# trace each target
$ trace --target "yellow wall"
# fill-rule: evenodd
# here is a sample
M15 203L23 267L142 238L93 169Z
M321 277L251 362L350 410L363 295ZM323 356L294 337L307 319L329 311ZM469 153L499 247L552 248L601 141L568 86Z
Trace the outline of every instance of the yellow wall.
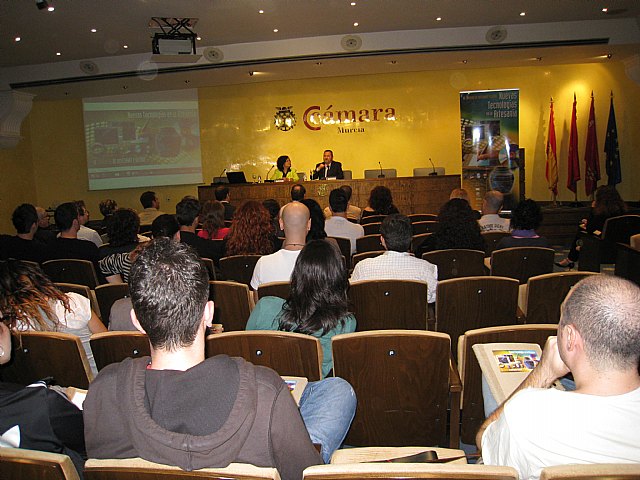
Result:
M520 88L520 146L527 150L527 196L540 200L551 200L544 177L545 163L544 153L549 111L549 97L554 96L560 170L559 200L572 200L573 196L565 187L570 115L573 92L577 93L579 145L582 173L590 91L594 90L602 176L605 180L603 147L609 104L609 90L614 92L624 179L619 189L626 200L640 200L640 172L636 158L640 145L640 87L628 78L620 62L592 64L422 72L259 83L255 84L202 88L199 93L203 175L207 182L223 170L243 169L250 181L254 174L264 176L279 154L289 154L297 171L307 171L320 161L324 148L333 148L336 158L358 178L363 177L363 170L377 168L379 160L385 168L397 168L399 175L411 175L414 167L428 166L428 157L451 173L461 173L459 126L459 91L466 90ZM14 150L0 150L1 176L0 231L11 231L10 212L17 203L29 201L48 206L72 199L84 198L94 217L100 218L97 205L102 198L113 198L122 206L139 207L139 196L146 188L88 192L81 100L41 101L36 100L23 130L26 139ZM325 126L319 131L311 131L304 127L302 119L305 108L316 104L323 110L395 108L396 121L367 122L364 133L339 134L335 125ZM171 211L182 196L198 194L196 186L157 187L164 211ZM299 122L290 132L276 131L271 125L278 106L292 106ZM586 200L582 180L579 184L579 199Z

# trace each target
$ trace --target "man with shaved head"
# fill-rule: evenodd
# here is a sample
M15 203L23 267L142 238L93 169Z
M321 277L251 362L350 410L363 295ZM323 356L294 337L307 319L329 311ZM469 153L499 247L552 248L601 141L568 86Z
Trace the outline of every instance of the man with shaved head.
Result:
M494 190L486 192L482 206L482 216L478 221L482 232L502 232L509 233L510 229L510 219L499 217L499 213L502 208L504 200L504 196L501 192Z
M307 232L310 228L310 213L307 207L302 203L294 201L285 205L281 210L279 223L286 236L281 249L273 254L262 256L256 264L250 284L255 292L261 284L278 281L289 281L298 256L305 244Z
M538 479L543 467L567 464L614 463L640 463L640 376L638 371L640 352L640 288L631 282L611 275L602 274L587 277L575 285L563 302L557 336L548 339L540 362L513 394L485 422L479 431L476 440L486 464L511 466L517 469L521 479ZM574 375L576 391L562 391L551 387L554 382L570 372Z

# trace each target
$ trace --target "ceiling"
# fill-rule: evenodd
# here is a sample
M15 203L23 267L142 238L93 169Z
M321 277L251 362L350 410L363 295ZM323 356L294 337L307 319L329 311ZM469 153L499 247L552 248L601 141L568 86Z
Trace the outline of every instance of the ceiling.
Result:
M78 97L148 90L290 79L373 73L513 65L578 63L625 60L640 52L640 0L391 0L47 0L54 10L38 9L35 0L0 0L0 91L11 88L36 94L43 98ZM213 61L203 58L191 63L154 62L151 55L150 17L189 17L198 19L192 30L201 38L197 43L198 54L208 47L217 47L224 58ZM486 35L492 26L503 26L507 37L494 45ZM359 48L349 51L341 43L345 35L355 35L363 42ZM88 73L80 68L88 59L93 62Z

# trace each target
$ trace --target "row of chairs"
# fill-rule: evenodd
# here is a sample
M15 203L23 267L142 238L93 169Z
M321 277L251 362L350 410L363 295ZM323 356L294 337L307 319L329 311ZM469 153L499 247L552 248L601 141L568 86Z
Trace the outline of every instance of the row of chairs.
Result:
M335 457L349 456L342 462L308 467L303 474L303 480L342 480L416 478L427 478L445 480L472 479L481 480L518 480L517 471L511 467L478 465L451 462L446 464L388 463L370 463L373 456L378 461L432 449L418 448L385 449L380 453L366 449L350 449L351 451L337 451ZM205 478L213 480L281 480L276 468L234 463L224 468L208 468L187 472L175 467L147 461L140 458L104 460L89 459L83 472L85 480L124 480L148 478L163 480L193 480ZM79 476L68 455L13 448L2 448L0 452L0 461L7 478L37 478L41 480L79 480ZM628 464L589 464L553 466L543 469L540 476L541 480L634 480L640 477L640 465ZM348 462L354 458L363 463Z

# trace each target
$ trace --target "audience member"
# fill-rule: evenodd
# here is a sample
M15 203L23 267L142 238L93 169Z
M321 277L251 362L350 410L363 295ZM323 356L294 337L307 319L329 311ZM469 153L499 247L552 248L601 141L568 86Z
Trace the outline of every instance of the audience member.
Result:
M274 249L275 238L269 213L262 204L256 201L245 201L237 210L229 233L226 238L225 256L238 255L264 255L272 253Z
M78 209L78 213L79 229L77 235L78 239L91 241L93 243L99 248L103 243L100 235L97 231L87 227L86 224L89 221L90 213L86 207L84 200L79 200L75 202Z
M222 241L210 241L199 237L195 232L196 228L199 223L200 204L197 200L188 198L181 201L176 205L176 217L180 226L180 241L192 246L202 258L207 258L212 259L217 266L220 259L224 254L224 246Z
M99 202L99 209L103 218L100 220L89 220L86 224L87 227L95 230L101 234L105 233L106 224L110 216L118 209L117 202L111 199L106 199Z
M215 199L223 204L224 208L224 219L229 221L233 219L236 208L230 202L230 192L229 187L223 185L219 185L214 191Z
M159 238L143 248L132 268L130 285L133 308L132 318L137 327L148 335L151 346L151 357L128 359L104 368L91 385L84 404L85 436L89 458L141 458L190 470L208 467L225 467L234 461L277 468L283 480L299 480L305 467L323 462L312 442L320 443L324 454L330 455L347 432L356 405L353 391L345 381L337 378L308 385L301 398L299 412L286 385L276 373L267 368L253 365L241 359L221 355L205 358L205 330L213 321L214 305L209 299L208 274L190 247Z
M38 217L38 228L34 236L34 239L42 243L47 244L52 240L56 238L56 233L52 229L50 224L48 212L42 207L36 206L36 210Z
M262 256L256 264L250 284L253 290L257 290L261 284L278 281L289 281L297 258L306 242L307 234L310 228L311 222L309 209L302 202L292 202L287 204L282 208L280 221L280 225L286 235L282 248L273 254Z
M62 293L39 268L17 260L0 261L0 316L9 328L18 332L30 330L45 331L58 331L79 336L92 369L95 375L97 371L89 343L91 334L107 331L105 326L91 309L89 299L77 293Z
M306 190L304 186L300 184L295 184L291 189L290 196L291 194L291 200L294 201L301 201L304 199L306 194Z
M468 193L465 189L461 188L456 188L451 191L450 196L450 200L458 198L458 199L462 199L466 201L470 204L470 197Z
M270 215L274 233L276 237L284 237L284 232L280 229L279 220L280 208L280 204L277 200L273 199L267 199L262 202L264 207L267 209Z
M547 238L537 235L536 230L540 225L542 221L542 212L540 206L533 199L526 199L518 204L513 211L510 225L512 230L510 236L501 239L496 246L496 250L513 247L544 247L551 248Z
M38 216L35 207L30 204L20 204L13 212L12 217L12 221L17 233L15 236L5 235L0 235L0 260L4 260L11 258L22 260L26 260L41 263L45 257L45 245L33 239L38 228Z
M140 225L148 225L152 224L155 218L165 213L160 210L160 202L155 192L151 191L145 191L140 197L140 202L143 208L143 211L139 213Z
M398 214L399 212L393 203L392 193L386 186L376 186L371 190L367 206L362 211L362 218L373 215L383 215Z
M597 234L601 233L604 227L605 221L609 218L625 214L627 210L627 206L614 186L604 185L597 188L595 194L595 198L591 206L592 208L587 219L583 219L579 227L579 232L584 231L592 234L598 232ZM579 258L579 248L578 244L579 238L579 234L577 234L573 242L567 258L555 264L561 267L573 268L575 263Z
M481 234L480 227L468 202L459 198L455 198L446 202L439 211L436 231L431 235L416 249L415 253L420 259L423 253L436 250L457 249L466 249L485 250L485 242Z
M334 335L354 332L356 327L356 319L348 310L348 274L339 252L327 242L315 240L306 244L297 259L291 277L291 293L287 300L272 296L263 297L256 305L249 318L246 330L278 330L289 331L311 335L319 339L323 350L322 374L325 378L333 368L331 344L331 339Z
M98 247L90 241L78 239L77 234L80 226L78 218L78 210L77 205L73 202L68 202L60 205L55 209L54 218L57 226L60 231L58 237L50 241L47 245L45 256L45 260L58 259L75 259L88 260L93 262L97 273L99 256Z
M348 185L343 185L339 187L345 194L347 198L348 205L346 211L347 219L354 222L359 223L362 213L362 209L356 206L351 204L352 188ZM325 207L324 211L325 219L331 217L332 213L330 207Z
M629 281L605 274L585 278L572 288L562 306L557 336L548 339L540 362L506 402L489 416L477 434L477 443L485 464L512 466L518 471L520 478L538 479L542 469L552 465L606 463L640 463L640 450L637 427L640 423L640 377L638 373L640 336L640 289ZM552 388L554 381L572 372L576 387L575 391L563 391Z
M437 267L429 262L415 257L409 253L412 239L412 227L408 217L398 214L391 214L384 218L381 227L381 243L387 252L377 257L362 260L356 264L351 277L351 283L366 280L413 280L425 282L428 286L427 301L432 304L436 299L437 275Z
M364 236L364 230L361 225L350 222L347 218L347 213L348 201L347 196L342 188L331 190L329 197L329 207L332 215L326 220L324 229L327 235L334 237L348 238L351 243L351 254L353 255L356 251L356 239Z
M509 226L510 220L499 216L499 213L503 205L504 197L502 193L496 190L491 190L486 193L482 205L482 216L478 221L482 232L503 232L508 233L510 230Z
M220 201L209 200L204 203L200 217L202 228L198 234L199 237L209 240L220 240L224 239L231 229L225 227L224 212L224 206Z
M106 222L106 231L110 241L98 250L102 259L112 254L129 252L135 249L141 241L148 241L148 237L143 237L138 234L140 226L139 215L132 209L123 208L116 210L113 214L109 216Z
M300 201L309 209L311 222L309 231L307 234L307 241L323 239L327 238L327 235L325 231L325 220L323 212L318 202L312 199L304 199Z

